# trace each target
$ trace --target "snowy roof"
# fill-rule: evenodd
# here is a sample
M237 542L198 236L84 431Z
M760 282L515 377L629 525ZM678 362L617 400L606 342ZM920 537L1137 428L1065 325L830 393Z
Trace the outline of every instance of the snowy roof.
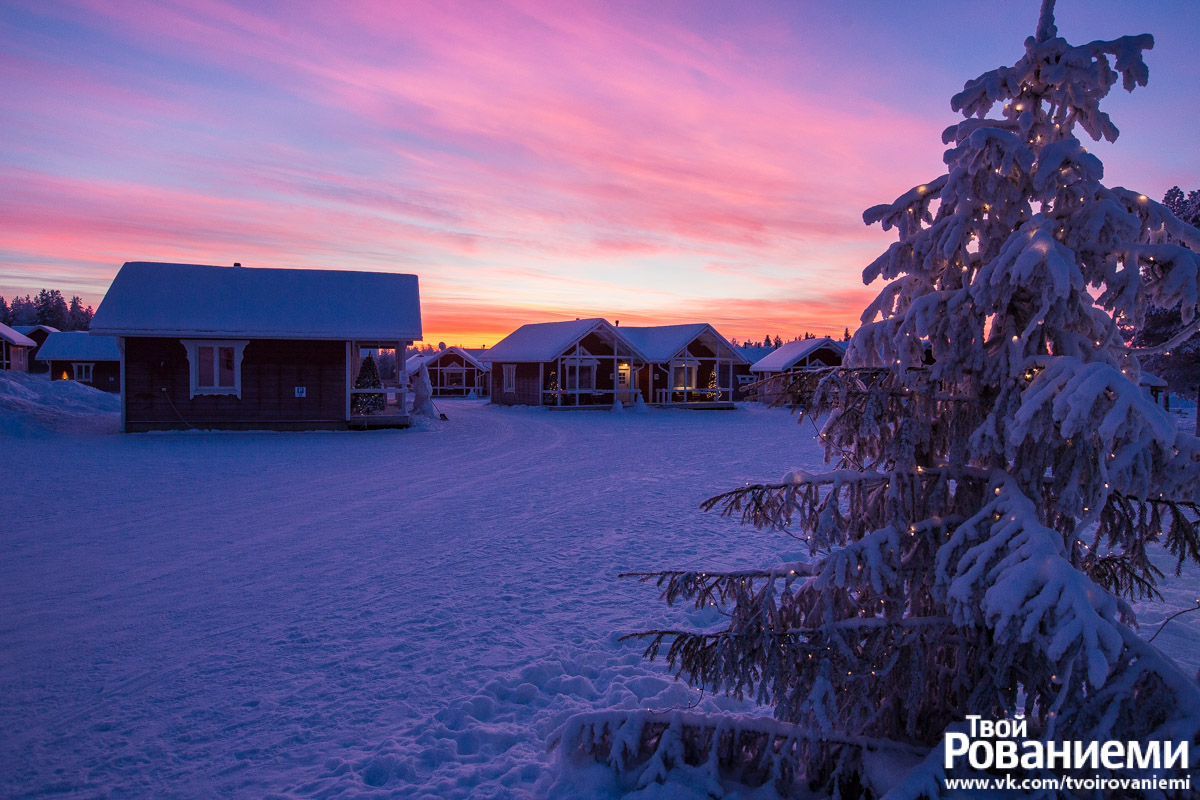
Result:
M383 341L415 340L422 338L418 283L416 275L351 271L249 268L143 262L128 262L122 266L92 320L92 332L104 335L137 336L223 337Z
M40 325L21 325L13 326L13 329L23 334L28 335L35 331L40 330L44 331L47 333L56 333L60 330L52 326L38 324Z
M457 346L451 346L443 350L436 351L432 353L424 353L406 360L406 373L412 374L419 370L422 365L433 366L444 354L457 354L463 358L464 362L482 371L489 371L489 367L479 361L471 351ZM478 353L483 351L474 351Z
M811 339L803 339L785 343L780 348L776 349L753 364L749 369L754 372L779 372L789 369L799 361L823 348L829 348L840 354L844 354L845 349L843 344L827 337Z
M773 346L766 347L755 345L741 345L738 349L751 365L776 350Z
M428 363L432 354L427 353L408 357L405 361L405 374L413 374L419 370L422 365Z
M46 361L56 360L75 361L119 361L121 357L116 341L110 336L93 336L86 332L56 332L49 335L39 351L39 360Z
M1164 388L1168 386L1167 380L1148 372L1142 372L1139 379L1139 385L1145 387Z
M504 362L537 363L552 361L576 342L594 330L600 330L621 343L635 357L645 360L638 348L634 345L616 328L602 318L592 318L568 321L530 324L522 326L487 351L480 360L490 363Z
M619 328L620 332L631 342L652 362L665 362L670 360L694 340L702 337L710 339L709 344L716 344L737 360L747 364L751 363L708 323L692 323L678 325Z
M32 348L37 346L35 342L24 334L0 322L0 338L16 346Z

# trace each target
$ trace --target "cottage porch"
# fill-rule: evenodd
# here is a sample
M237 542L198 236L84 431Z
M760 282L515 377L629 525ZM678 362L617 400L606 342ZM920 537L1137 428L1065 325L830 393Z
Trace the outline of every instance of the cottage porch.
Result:
M407 342L365 341L348 341L346 347L346 417L350 428L359 430L409 427L411 423L409 393L405 384L405 358ZM368 358L373 366L367 364Z

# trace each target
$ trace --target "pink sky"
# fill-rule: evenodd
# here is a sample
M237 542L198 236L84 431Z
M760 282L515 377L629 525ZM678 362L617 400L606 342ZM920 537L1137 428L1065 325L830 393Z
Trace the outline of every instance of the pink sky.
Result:
M861 223L861 212L941 173L940 131L954 120L948 100L966 79L1018 57L1036 19L1038 0L1019 0L998 20L955 3L654 2L359 3L228 3L211 0L144 2L9 2L0 12L5 47L0 53L0 296L56 288L96 304L125 260L389 270L420 275L427 342L491 344L521 323L595 315L640 324L705 320L735 338L838 332L851 326L874 291L861 285L861 270L892 238ZM1073 42L1147 31L1156 34L1149 87L1109 103L1122 137L1115 147L1097 147L1109 180L1158 197L1173 184L1200 189L1198 70L1192 55L1200 4L1059 0L1059 30Z

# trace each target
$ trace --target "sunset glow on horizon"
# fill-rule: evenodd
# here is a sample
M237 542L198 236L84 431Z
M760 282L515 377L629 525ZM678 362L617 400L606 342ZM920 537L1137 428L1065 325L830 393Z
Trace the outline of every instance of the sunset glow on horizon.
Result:
M943 172L941 131L956 120L948 100L969 78L1018 58L1036 20L1039 0L1020 0L1001 14L948 2L642 2L355 3L67 0L53 3L7 0L0 8L4 47L0 57L0 297L57 287L96 306L123 261L151 261L396 271L419 275L426 342L489 346L522 323L599 316L628 325L706 321L731 338L836 334L852 328L878 287L863 287L860 273L895 237L861 221L863 211ZM1058 0L1058 31L1072 43L1149 32L1156 36L1148 86L1130 94L1115 89L1106 107L1122 134L1115 145L1088 144L1106 165L1105 181L1160 198L1169 187L1200 188L1198 66L1193 47L1200 23L1198 3Z

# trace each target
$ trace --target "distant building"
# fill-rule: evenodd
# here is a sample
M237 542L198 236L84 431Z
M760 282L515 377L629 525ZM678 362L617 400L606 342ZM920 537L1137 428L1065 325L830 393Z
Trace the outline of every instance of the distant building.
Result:
M29 353L37 347L36 342L26 335L0 322L0 370L26 372L29 367Z
M1151 399L1157 404L1162 405L1168 410L1170 409L1169 394L1167 391L1168 385L1167 381L1160 377L1151 373L1142 371L1140 375L1139 380L1139 386L1150 395Z
M120 348L123 424L126 431L199 428L256 429L334 429L405 426L409 423L404 382L368 381L376 365L361 355L363 350L395 350L398 375L403 375L405 349L422 335L418 283L415 275L327 270L268 269L138 262L124 264L93 318L91 334L115 337ZM355 382L368 382L374 385L356 389Z
M19 325L12 328L34 341L35 346L28 356L28 371L35 373L45 373L48 367L40 355L40 349L50 334L60 332L57 328L47 325Z
M618 329L604 319L593 318L570 321L528 324L519 328L481 356L481 360L491 366L491 403L503 405L525 405L575 408L612 406L615 400L628 404L635 399L634 372L646 363L645 357Z
M793 375L817 369L840 366L846 350L846 342L826 337L789 341L749 366L750 373L755 376L757 383L754 393L759 399L773 403L788 389Z
M524 325L481 355L479 359L491 367L491 402L503 405L543 405L560 408L613 406L614 400L627 404L640 401L652 405L700 408L732 408L739 395L740 376L749 370L749 361L708 323L644 327L617 327L600 318Z
M490 367L479 358L485 353L485 349L470 349L452 346L445 349L409 357L407 364L407 372L410 377L418 372L422 366L427 367L434 397L465 397L473 394L478 397L487 397L490 390Z
M120 368L121 354L116 340L108 336L93 336L84 331L72 332L55 331L48 336L39 351L41 358L48 366L51 380L72 380L101 390L115 393L120 391Z
M646 357L646 365L637 371L635 383L646 403L657 405L733 408L734 399L740 399L739 375L748 374L750 363L739 350L707 323L688 324L650 327L625 327L617 329Z

